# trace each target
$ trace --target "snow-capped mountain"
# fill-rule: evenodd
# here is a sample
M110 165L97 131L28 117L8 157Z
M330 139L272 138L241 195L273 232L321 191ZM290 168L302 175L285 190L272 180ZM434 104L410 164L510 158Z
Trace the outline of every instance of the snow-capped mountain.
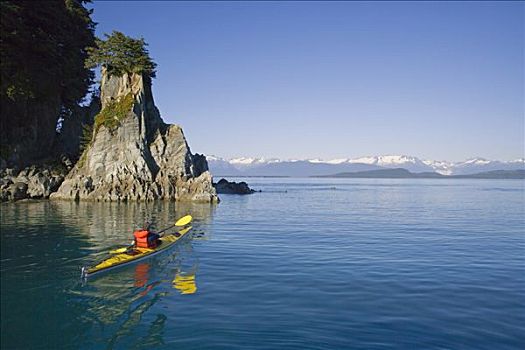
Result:
M462 162L423 160L416 157L404 155L382 155L354 158L342 158L327 160L318 159L288 160L242 157L229 160L214 156L207 156L210 169L214 175L219 176L305 176L328 175L343 172L349 172L373 170L388 168L403 168L413 173L430 172L436 172L443 175L466 175L495 170L514 170L525 169L525 159L521 158L516 160L507 162L488 160L481 158L470 159Z
M227 160L226 159L211 155L206 155L207 162L210 170L213 175L233 176L242 175L242 172Z
M403 168L412 172L418 173L423 172L433 172L434 168L425 163L421 160L415 157L403 155L382 155L384 156L364 157L349 160L350 163L354 163L371 164L386 168Z
M354 164L348 163L340 164L318 160L285 160L257 158L236 158L228 160L214 156L206 156L210 170L214 176L314 176L335 173L342 171L348 171L346 172L373 170L380 169L378 166L365 164Z
M281 160L274 158L269 159L261 158L239 157L241 158L234 158L229 160L229 163L239 168L247 167L251 167L255 166L281 162Z
M455 163L453 167L453 175L465 175L482 172L488 171L501 170L516 170L525 169L525 160L523 158L508 162L494 161L488 160L481 158L473 158L475 159L470 159L463 162Z
M412 172L421 172L434 171L432 167L415 157L400 155L384 155L380 156L372 156L356 158L342 158L330 160L312 159L307 161L314 163L337 164L365 164L388 168L404 168Z
M443 175L453 175L454 169L453 171L454 166L454 162L445 161L423 160L424 161L422 162L434 170L433 171Z

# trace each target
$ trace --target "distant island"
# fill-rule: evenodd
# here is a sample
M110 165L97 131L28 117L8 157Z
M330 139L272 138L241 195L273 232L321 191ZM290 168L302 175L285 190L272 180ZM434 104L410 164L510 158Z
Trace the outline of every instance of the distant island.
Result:
M476 173L477 174L461 175L444 175L434 172L413 173L403 168L395 168L393 169L384 169L353 172L344 172L331 175L326 175L314 176L312 177L329 178L389 178L394 179L398 178L403 179L411 179L415 178L428 179L448 179L452 178L459 179L525 179L525 170L499 170Z

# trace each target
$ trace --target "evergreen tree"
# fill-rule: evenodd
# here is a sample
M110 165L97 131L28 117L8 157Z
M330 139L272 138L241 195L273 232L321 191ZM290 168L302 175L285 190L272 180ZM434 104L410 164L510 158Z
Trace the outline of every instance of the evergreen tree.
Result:
M86 61L86 67L93 68L100 66L104 67L107 71L109 75L121 76L125 73L135 73L144 74L151 78L155 77L155 71L156 65L149 56L149 52L146 48L147 45L143 38L137 39L129 37L118 31L114 31L111 35L105 34L106 40L96 39L96 46L88 49L88 58Z
M39 2L29 1L0 1L0 70L1 74L0 95L15 102L32 102L29 100L44 99L60 94L60 104L67 109L71 109L83 99L93 81L94 73L83 65L87 55L86 47L94 45L94 31L95 23L90 19L91 11L84 7L85 0L56 0Z
M84 66L88 53L86 48L95 44L94 30L95 25L90 16L92 12L83 5L90 1L82 0L13 1L1 0L0 5L0 145L2 151L2 158L20 162L49 155L49 149L55 137L55 130L59 118L67 118L84 98L93 82L94 73Z

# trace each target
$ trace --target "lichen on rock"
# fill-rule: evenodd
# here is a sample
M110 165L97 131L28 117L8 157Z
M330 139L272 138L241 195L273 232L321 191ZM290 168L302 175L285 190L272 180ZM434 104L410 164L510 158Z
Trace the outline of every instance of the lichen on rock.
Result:
M65 199L107 201L149 201L157 199L187 201L217 202L218 198L212 184L212 180L205 157L192 154L180 126L165 124L155 106L151 90L151 80L148 76L136 73L119 76L109 75L102 70L101 95L102 111L96 116L93 136L73 170L69 173L57 192L51 195L51 199Z

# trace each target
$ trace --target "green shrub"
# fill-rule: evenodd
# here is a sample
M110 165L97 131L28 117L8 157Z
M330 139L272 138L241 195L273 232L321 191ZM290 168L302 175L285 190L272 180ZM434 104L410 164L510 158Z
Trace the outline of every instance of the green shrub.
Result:
M84 167L87 157L88 150L89 148L89 144L83 151L80 158L79 159L77 164L79 169Z
M93 125L87 124L82 124L82 134L80 138L80 151L82 152L87 148L90 143L93 136Z
M121 122L132 109L134 102L134 97L132 93L130 93L125 96L119 100L112 101L101 110L99 114L95 118L94 125L94 129L95 135L101 126L105 126L108 130L113 131L119 127Z

